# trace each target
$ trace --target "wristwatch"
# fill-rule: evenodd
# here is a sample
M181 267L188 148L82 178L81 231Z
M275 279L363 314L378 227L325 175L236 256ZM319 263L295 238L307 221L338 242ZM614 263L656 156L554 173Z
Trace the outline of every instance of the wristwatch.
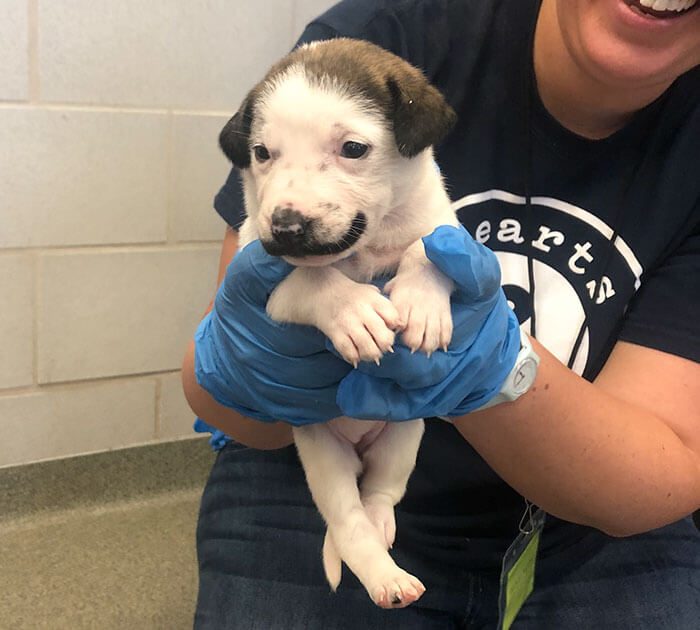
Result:
M512 402L528 391L534 382L536 377L540 359L533 349L528 335L520 329L521 347L514 366L506 378L499 392L488 402L473 411L479 411L504 402Z

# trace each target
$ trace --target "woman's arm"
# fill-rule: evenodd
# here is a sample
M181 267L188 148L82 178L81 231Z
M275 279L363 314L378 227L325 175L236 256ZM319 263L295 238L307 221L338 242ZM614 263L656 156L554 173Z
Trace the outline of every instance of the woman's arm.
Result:
M219 429L235 440L250 447L261 449L272 449L284 447L292 443L292 431L290 425L282 422L268 423L245 417L233 409L221 405L205 390L197 383L194 370L195 345L192 339L186 351L182 366L182 383L186 399L193 412L206 423ZM222 282L225 276L226 268L233 258L238 246L238 232L227 226L221 252L218 274L218 285ZM205 315L213 308L214 298L206 310Z
M647 531L688 515L700 506L700 364L663 352L623 342L618 343L595 383L589 383L569 370L533 339L533 345L541 360L537 378L532 388L518 400L455 419L455 426L502 478L527 498L555 516L595 527L613 535L623 536Z

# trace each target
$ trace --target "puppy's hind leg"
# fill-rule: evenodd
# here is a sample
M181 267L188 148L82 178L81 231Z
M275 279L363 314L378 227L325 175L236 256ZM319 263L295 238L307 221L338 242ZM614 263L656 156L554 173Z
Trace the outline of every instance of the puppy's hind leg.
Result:
M344 442L330 432L328 428L316 424L302 427L294 427L293 431L295 443L314 501L327 525L333 520L340 519L347 510L352 509L352 495L357 493L357 478L360 474L362 465L354 448L349 442ZM334 592L340 583L342 566L340 555L331 535L330 526L326 532L323 547L323 564L326 577Z
M360 459L351 443L343 441L323 425L315 424L294 428L295 441L313 498L328 527L326 544L332 543L338 554L358 578L376 604L385 608L403 607L418 599L425 589L419 580L399 568L388 554L384 540L368 517L360 499L357 477L361 469ZM337 575L329 575L334 582Z
M414 469L417 455L424 429L424 423L422 419L403 422L389 423L362 454L363 474L360 486L361 500L370 519L383 537L387 548L393 545L396 531L394 507L404 495L409 477Z

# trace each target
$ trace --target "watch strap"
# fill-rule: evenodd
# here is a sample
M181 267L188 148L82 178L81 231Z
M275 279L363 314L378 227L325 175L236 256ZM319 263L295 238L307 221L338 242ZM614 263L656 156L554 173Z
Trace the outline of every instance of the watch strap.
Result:
M516 359L514 366L506 378L498 394L489 401L474 411L480 411L504 402L511 402L515 400L530 389L535 380L540 360L533 348L529 337L524 331L520 330L521 344L521 348Z

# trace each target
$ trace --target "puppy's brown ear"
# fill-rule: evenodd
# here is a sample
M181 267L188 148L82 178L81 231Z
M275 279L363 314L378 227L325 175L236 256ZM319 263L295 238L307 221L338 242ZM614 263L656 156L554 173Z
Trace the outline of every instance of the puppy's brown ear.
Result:
M388 77L387 86L391 96L393 109L389 116L393 121L394 134L399 152L405 157L413 157L428 147L439 143L455 125L457 117L454 111L447 103L441 93L422 77L418 78L413 76L406 81Z
M250 131L253 113L254 95L252 90L243 102L237 113L230 119L224 127L219 136L219 143L222 150L226 156L230 159L234 166L243 169L250 167L250 149L249 145Z

